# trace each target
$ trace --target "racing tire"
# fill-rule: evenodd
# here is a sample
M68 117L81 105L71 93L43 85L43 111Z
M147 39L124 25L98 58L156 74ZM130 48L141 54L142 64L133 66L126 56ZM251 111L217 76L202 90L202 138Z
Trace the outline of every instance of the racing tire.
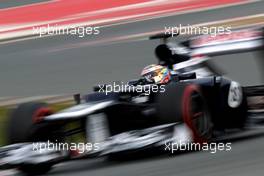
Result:
M51 125L43 123L38 123L41 121L41 117L52 114L53 112L48 106L47 104L38 102L31 102L27 103L24 103L20 105L11 112L8 122L7 131L8 136L9 144L24 142L40 142L49 140L52 141L61 141L63 137L55 136L52 132L60 130L57 125ZM44 174L51 170L53 163L42 163L40 164L29 164L21 166L17 169L28 175L39 175Z
M183 122L191 129L193 136L194 142L198 142L200 143L207 142L211 139L212 135L212 127L213 127L211 119L211 114L207 105L206 100L202 93L201 87L195 84L179 83L171 83L165 86L165 92L159 94L157 100L156 107L159 120L162 123L168 123Z

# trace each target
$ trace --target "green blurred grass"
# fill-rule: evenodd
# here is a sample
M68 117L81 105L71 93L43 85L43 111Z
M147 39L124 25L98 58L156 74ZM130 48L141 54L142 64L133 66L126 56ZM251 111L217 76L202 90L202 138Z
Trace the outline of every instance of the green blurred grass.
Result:
M6 127L9 114L12 109L11 107L0 107L0 146L6 145ZM63 102L65 103L50 104L50 107L56 112L71 106L73 105L73 102Z
M7 119L9 111L9 108L5 107L0 107L0 146L2 146L6 144L6 132L5 134L6 129Z

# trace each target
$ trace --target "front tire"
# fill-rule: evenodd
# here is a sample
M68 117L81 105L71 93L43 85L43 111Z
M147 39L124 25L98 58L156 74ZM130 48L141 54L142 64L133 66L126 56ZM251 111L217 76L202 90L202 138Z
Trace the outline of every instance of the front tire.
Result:
M44 116L52 114L52 110L44 103L35 102L31 102L29 103L25 103L20 105L11 112L8 122L8 126L7 131L9 143L10 144L22 142L26 142L45 141L51 138L51 130L48 125L49 124L39 124L37 123L41 120L40 118Z
M37 122L41 121L41 117L49 115L53 113L51 109L45 103L33 102L25 103L20 105L15 109L11 112L8 123L8 128L7 132L8 136L9 144L24 142L44 142L49 140L52 141L58 140L58 137L54 137L53 131L58 130L57 126L46 124L42 124ZM21 166L17 169L29 175L37 175L44 174L51 170L53 163L41 163L39 164L29 164Z

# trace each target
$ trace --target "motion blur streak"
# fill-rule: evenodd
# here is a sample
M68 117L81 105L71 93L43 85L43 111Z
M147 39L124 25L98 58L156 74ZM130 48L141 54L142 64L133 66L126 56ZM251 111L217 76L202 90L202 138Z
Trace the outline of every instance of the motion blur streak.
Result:
M145 65L157 62L153 52L154 47L158 44L158 41L138 41L130 43L115 44L99 46L93 46L79 47L84 42L91 42L101 40L107 38L112 38L120 36L127 36L161 29L165 26L172 26L176 24L180 24L184 25L201 23L238 17L263 13L264 1L254 3L229 7L222 9L207 11L175 16L167 17L128 24L102 28L100 35L84 38L80 38L72 36L57 36L5 44L0 45L0 51L1 55L0 62L0 68L1 72L0 76L1 88L0 97L11 96L30 96L56 94L70 94L78 92L85 93L91 90L91 86L111 80L126 80L138 77L140 71ZM246 54L239 56L241 63L238 67L237 61L234 56L217 59L215 62L222 68L227 71L232 71L228 75L246 85L259 83L261 80L258 70L258 63L252 62L253 54ZM77 47L59 52L47 52L55 48L68 45L69 44L78 46ZM251 67L251 73L237 71L242 69L246 70Z
M108 0L100 1L100 4L96 1L88 1L80 0L76 1L68 0L62 0L58 1L50 1L32 5L0 10L0 15L2 19L0 23L2 25L0 29L0 40L32 35L32 28L48 24L53 26L82 25L101 25L112 24L121 22L125 22L157 17L179 13L194 12L192 11L205 9L213 7L218 8L223 6L230 5L253 2L248 0L224 0L220 1L202 0L175 1L163 0L140 0L118 1L112 2ZM51 12L50 9L54 9Z
M126 80L138 76L139 71L146 65L157 61L154 58L153 50L159 41L139 41L128 43L100 46L89 46L82 48L78 47L60 52L49 53L45 52L52 48L60 46L65 46L68 42L77 45L84 41L93 41L106 38L135 34L146 32L177 24L194 24L237 17L263 13L264 1L213 10L149 20L142 22L138 22L111 27L103 28L101 36L82 39L66 36L56 36L51 38L47 38L10 43L0 45L0 68L1 72L0 76L1 88L0 96L30 96L48 94L59 94L64 93L87 92L93 85L115 79ZM49 175L59 176L62 175L71 175L84 176L91 175L95 176L106 175L134 175L143 176L147 175L151 176L160 175L180 175L184 176L193 175L208 175L213 176L224 175L235 176L262 175L264 159L263 156L264 136L259 135L250 140L240 140L232 143L232 151L228 152L221 152L214 154L203 152L190 153L173 157L161 156L120 163L105 163L100 160L93 160L75 161L57 166ZM221 57L214 62L227 71L227 75L237 80L246 85L263 82L258 71L259 67L258 63L252 61L253 55L251 54L236 55L225 57ZM251 70L249 72L240 70Z
M251 175L255 176L262 175L263 171L263 164L264 160L263 155L264 136L259 136L250 140L243 140L243 138L239 141L232 144L232 150L228 152L219 152L215 154L211 154L210 152L198 152L180 155L172 157L173 156L166 156L142 159L119 163L103 163L102 160L82 161L66 163L66 164L60 167L56 167L49 175L59 176L68 175L74 175L83 176L87 175L102 176L106 175L110 176L123 175L135 175L142 176L146 175L155 176L162 176L160 175L173 176L177 175L184 176L196 175L215 176L225 175L234 176L246 176Z

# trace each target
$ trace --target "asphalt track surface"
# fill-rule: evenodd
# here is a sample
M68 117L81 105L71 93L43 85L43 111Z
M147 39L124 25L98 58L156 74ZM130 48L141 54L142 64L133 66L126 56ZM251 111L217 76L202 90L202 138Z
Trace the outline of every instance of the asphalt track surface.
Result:
M27 96L83 92L87 92L91 91L91 86L100 83L119 80L125 80L138 77L141 70L145 65L156 62L153 52L154 47L158 44L158 41L151 41L143 40L112 44L106 43L93 44L92 41L99 41L103 39L149 31L153 30L162 29L166 26L173 26L179 24L189 24L213 21L222 19L263 13L264 1L240 6L182 15L167 17L117 26L102 28L100 35L91 37L81 38L74 36L58 36L50 38L43 38L35 40L30 40L0 45L0 79L1 87L0 96ZM104 162L100 160L87 160L64 163L60 166L55 167L48 175L60 176L61 175L75 175L82 176L91 175L95 176L128 175L146 176L163 175L180 175L184 176L201 175L216 176L225 175L234 176L263 175L264 160L263 156L264 136L256 136L250 139L237 141L232 143L232 150L229 152L217 152L215 155L208 152L198 152L174 156L158 156L131 161L116 163L112 163ZM226 71L227 75L242 82L243 85L258 84L263 82L261 76L258 71L259 66L251 52L250 54L236 55L228 57L219 57L214 62Z
M30 96L60 94L70 94L79 92L83 93L92 91L92 86L101 83L106 83L120 80L125 81L131 79L138 78L142 68L148 64L157 62L153 50L160 41L154 41L142 40L119 43L107 43L102 40L110 39L119 36L123 36L156 30L164 29L165 26L183 25L213 21L230 18L256 14L263 13L264 1L256 3L218 9L175 16L161 18L102 28L100 34L95 36L87 36L83 38L76 36L56 36L36 39L4 44L0 44L0 80L1 86L0 97L13 96ZM259 66L252 54L245 54L247 55L222 57L215 59L218 65L226 70L228 75L246 85L259 83L261 79L258 72ZM101 43L92 43L95 41L101 41Z

